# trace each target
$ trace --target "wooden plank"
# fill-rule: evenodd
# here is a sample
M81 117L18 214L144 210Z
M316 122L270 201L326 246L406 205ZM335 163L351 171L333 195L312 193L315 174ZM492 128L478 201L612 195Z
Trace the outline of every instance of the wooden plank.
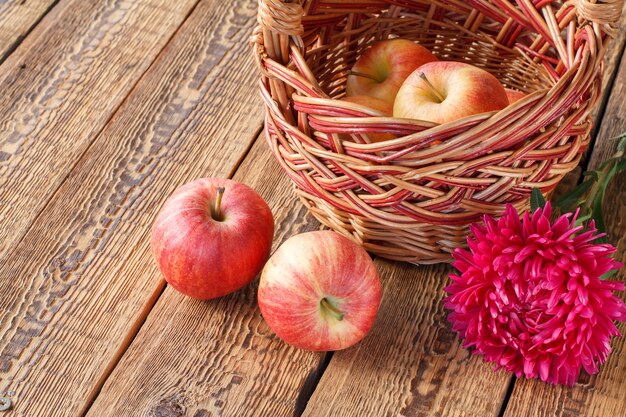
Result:
M590 161L590 166L593 170L599 166L614 153L617 145L617 137L626 132L626 103L624 99L626 96L626 58L622 58L621 64L618 71L604 115L599 131L598 136Z
M626 43L626 0L622 8L622 13L616 36L610 43L604 59L604 70L602 82L602 92L600 100L593 112L593 118L596 124L595 132L597 132L602 114L605 107L611 94L611 86L616 78Z
M257 2L253 0L222 2L207 0L200 3L93 144L85 153L10 257L0 264L0 395L10 395L15 406L12 416L79 416L85 413L160 294L164 285L149 254L149 234L151 222L165 199L177 186L194 178L207 175L226 176L231 174L259 132L262 122L261 103L257 96L257 73L248 48L244 47L255 22Z
M377 259L376 263L383 281L383 297L378 317L370 335L354 348L335 353L310 401L303 417L330 415L334 417L365 415L386 416L399 415L422 416L498 416L510 378L503 372L493 373L492 367L462 348L455 334L451 332L443 306L444 288L447 284L448 266L442 265L423 267Z
M5 0L0 3L0 64L4 59L25 36L32 28L59 0Z
M0 67L0 215L0 258L19 241L74 165L106 123L117 108L190 12L198 0L185 0L165 3L160 0L144 0L138 1L68 0L59 3L33 31L18 49Z
M578 416L622 416L626 414L626 338L622 337L612 341L613 352L598 374L594 376L583 375L573 388L555 387L535 381L517 380L506 411L505 417L514 417L527 415L553 417ZM617 142L608 139L626 131L626 104L624 100L626 93L626 60L622 59L621 65L611 93L601 126L598 140L592 154L591 165L595 168L610 155L614 153ZM626 173L622 173L613 182L607 191L605 203L606 223L610 241L618 248L616 258L622 262L626 262L626 194ZM626 281L626 269L622 268L613 279ZM621 323L617 326L622 334L626 334L626 323Z
M184 297L168 287L153 309L145 324L98 396L88 416L114 415L119 416L156 415L163 411L163 415L210 416L293 416L299 394L306 380L314 376L322 355L293 348L279 340L262 319L256 300L257 281L244 289L227 297L207 302L200 302ZM269 154L263 140L257 142L237 172L235 179L251 185L267 200L277 220L274 249L284 240L294 234L319 228L319 224L306 214L306 210L296 201L289 181ZM148 268L145 279L157 274L153 268Z

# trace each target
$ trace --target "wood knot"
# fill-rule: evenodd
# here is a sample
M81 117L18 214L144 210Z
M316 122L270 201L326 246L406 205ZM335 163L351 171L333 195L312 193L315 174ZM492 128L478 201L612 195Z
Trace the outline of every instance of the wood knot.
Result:
M153 417L181 417L185 415L185 410L181 404L176 401L172 399L163 400L152 409L149 415Z

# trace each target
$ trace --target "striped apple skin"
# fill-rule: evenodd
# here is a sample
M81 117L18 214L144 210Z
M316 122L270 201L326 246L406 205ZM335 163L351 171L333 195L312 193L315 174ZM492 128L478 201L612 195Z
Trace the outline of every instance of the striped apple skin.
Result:
M381 298L381 286L378 273L372 260L364 249L340 234L330 231L315 231L294 236L286 241L268 261L262 272L258 292L258 302L264 318L272 330L284 341L299 348L315 351L341 350L350 347L362 339L370 330L374 322ZM320 303L326 297L343 315L342 320L326 312Z
M502 110L510 104L504 88L497 78L485 70L466 63L447 61L439 61L425 64L409 76L398 92L394 105L393 113L394 117L415 119L441 124L451 122L477 114ZM433 88L445 99L441 101L434 95ZM423 79L422 74L431 83L432 87Z
M199 299L212 299L231 293L247 285L259 274L270 253L274 230L274 220L269 206L252 188L232 180L219 178L205 178L196 180L177 189L162 207L152 227L151 242L152 253L166 281L176 290L188 296ZM210 207L216 200L219 186L225 189L221 203L222 221L213 220Z

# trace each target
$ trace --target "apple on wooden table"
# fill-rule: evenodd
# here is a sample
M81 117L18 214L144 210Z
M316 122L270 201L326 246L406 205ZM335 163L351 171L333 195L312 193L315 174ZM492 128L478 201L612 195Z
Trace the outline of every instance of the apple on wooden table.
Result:
M284 341L297 347L314 351L325 351L345 349L361 340L369 331L375 319L381 297L381 285L375 265L365 250L347 238L335 232L327 231L316 231L293 236L276 251L263 269L258 290L258 303L264 318L272 330Z
M165 203L153 224L151 236L151 248L160 270L168 283L179 292L197 299L211 299L231 293L245 286L257 276L269 256L274 232L274 219L269 206L252 188L232 180L219 178L205 178L196 180L177 189Z
M408 77L397 94L393 112L394 117L414 119L428 121L440 124L453 121L476 114L500 110L508 106L509 101L503 86L493 75L482 69L466 63L447 61L439 61L425 64Z
M435 56L425 48L411 41L404 39L393 39L378 42L366 50L356 63L350 72L347 80L346 91L347 96L369 96L378 98L392 104L398 91L405 80L414 70L427 63L438 60Z

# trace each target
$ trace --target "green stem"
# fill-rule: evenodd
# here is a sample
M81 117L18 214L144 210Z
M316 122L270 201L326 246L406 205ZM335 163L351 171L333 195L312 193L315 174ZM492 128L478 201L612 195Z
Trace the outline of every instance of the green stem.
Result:
M424 81L433 94L441 104L446 98L440 93L430 81L423 72L419 73L420 78Z
M217 190L217 195L215 203L211 208L211 215L214 220L218 221L222 221L223 217L221 211L221 203L223 195L225 191L225 187L219 187Z
M343 320L344 316L344 313L337 309L328 299L324 297L320 302L320 306L321 305L323 310L332 316L339 321Z

